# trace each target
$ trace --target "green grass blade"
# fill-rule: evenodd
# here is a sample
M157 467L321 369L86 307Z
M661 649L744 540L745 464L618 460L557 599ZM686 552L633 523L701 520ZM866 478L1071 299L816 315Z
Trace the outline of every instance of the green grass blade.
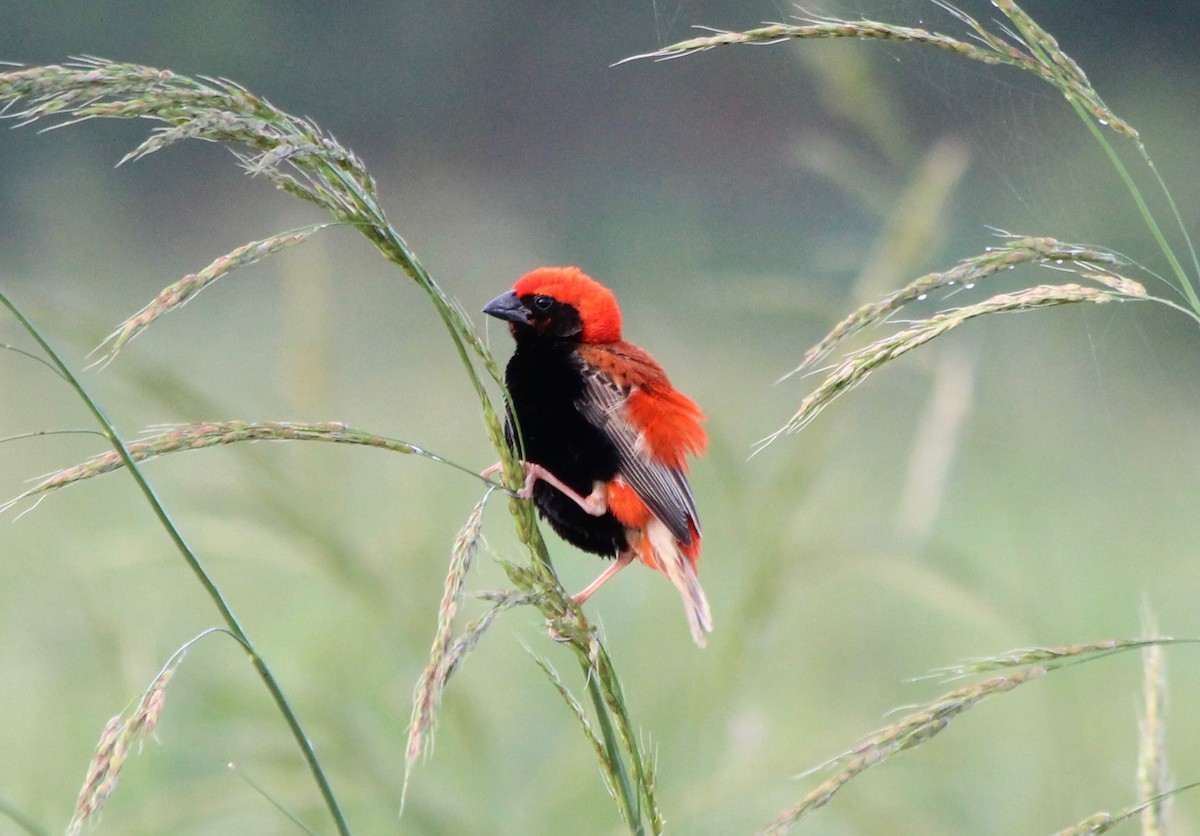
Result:
M99 405L39 331L6 294L0 291L0 302L33 338L83 402L102 429L103 433L119 456L169 537L208 594L232 634L244 647L252 663L284 718L310 770L339 833L346 836L351 832L335 795L306 733L270 670L251 642L217 586L183 536L130 454L126 445Z

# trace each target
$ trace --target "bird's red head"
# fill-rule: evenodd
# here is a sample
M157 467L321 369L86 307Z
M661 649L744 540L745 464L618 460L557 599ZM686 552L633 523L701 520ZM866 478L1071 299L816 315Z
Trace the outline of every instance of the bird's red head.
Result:
M578 338L585 343L600 343L615 342L621 340L621 315L612 291L589 277L576 267L543 267L528 273L515 283L512 291L536 317L538 311L539 297L546 297L577 312L581 326Z

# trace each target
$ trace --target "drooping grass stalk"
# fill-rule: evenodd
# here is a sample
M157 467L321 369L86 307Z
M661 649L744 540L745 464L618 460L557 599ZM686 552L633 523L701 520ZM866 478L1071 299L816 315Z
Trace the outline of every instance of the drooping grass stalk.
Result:
M1200 314L1200 299L1191 280L1164 235L1135 182L1100 126L1108 124L1109 109L1100 102L1101 108L1091 107L1092 103L1101 101L1080 67L1060 49L1057 41L1012 0L991 0L1013 22L1022 37L1023 44L1047 69L1047 80L1061 90L1102 148L1127 188L1144 222L1166 259L1192 309ZM1187 228L1170 191L1154 163L1139 133L1130 127L1129 131L1120 131L1133 141L1143 161L1151 171L1166 200L1190 254L1196 280L1200 282L1200 260Z
M228 631L221 628L209 628L188 641L173 653L143 695L128 717L123 719L123 713L111 718L104 729L77 800L75 811L66 831L69 836L77 836L89 820L97 816L115 787L125 760L134 748L152 737L163 708L168 684L190 648L209 634Z
M313 423L287 422L251 422L234 420L188 424L172 428L155 435L126 443L127 451L133 460L139 462L178 452L204 449L243 442L270 441L313 441L373 447L396 453L420 456L451 467L495 487L499 487L469 468L410 443L357 429L337 422ZM121 469L126 463L114 449L51 475L24 492L0 505L0 514L28 499L64 488L74 483ZM50 433L23 434L41 435Z
M1122 180L1151 235L1168 262L1181 292L1194 312L1200 313L1200 299L1194 285L1200 278L1200 258L1167 184L1155 165L1138 131L1104 103L1080 66L1061 49L1057 41L1013 0L992 0L993 5L1013 23L1015 30L1004 30L1011 40L986 29L978 20L945 0L930 0L970 28L976 43L929 30L870 20L847 20L813 16L798 24L773 23L743 32L712 30L713 34L674 43L649 53L632 56L621 62L642 59L666 60L732 44L770 44L799 39L853 38L863 40L882 40L923 44L987 64L1012 66L1035 75L1059 91L1086 124ZM1190 277L1169 243L1137 185L1101 128L1106 127L1130 139L1160 188L1187 247L1194 275Z
M802 402L796 413L778 430L759 442L757 449L761 450L784 434L796 432L803 428L834 400L857 386L871 373L882 366L977 317L994 314L1018 312L1079 303L1102 304L1117 301L1144 301L1149 298L1141 285L1117 276L1112 283L1102 289L1073 283L1058 285L1038 285L1021 291L996 295L974 304L948 310L909 323L901 330L848 354Z
M1025 264L1036 263L1057 265L1068 264L1088 265L1098 269L1114 269L1122 264L1116 255L1094 248L1062 242L1052 238L1014 236L1003 245L989 248L982 254L963 260L950 270L926 274L875 303L864 305L847 316L814 346L807 351L798 367L785 375L785 379L808 368L831 352L840 343L868 327L884 322L906 304L915 301L924 301L930 294L943 289L963 288L972 289L978 282L995 274Z
M499 368L471 325L422 266L398 232L388 222L377 198L375 182L356 155L312 122L286 113L231 81L206 78L194 79L165 70L93 59L79 59L65 65L21 68L0 74L0 111L23 125L54 118L53 128L97 118L147 118L164 124L121 161L134 160L189 138L227 144L247 172L267 178L285 192L323 208L338 222L355 227L425 292L443 323L478 400L487 435L500 458L506 485L515 486L523 481L519 458L506 441L499 417L474 363L478 360L492 379L503 385ZM599 727L612 757L605 764L623 807L635 813L634 832L643 832L640 814L651 815L651 826L662 829L653 790L611 662L580 610L567 605L536 523L532 502L515 500L509 504L519 539L528 549L532 560L523 577L525 598L568 633L593 699ZM119 328L115 340L122 344L162 313L183 301L198 288L246 260L257 260L280 246L281 236L270 236L229 254L194 276L183 279ZM122 444L121 462L132 470L133 460ZM632 781L624 762L622 749L633 765ZM166 513L155 501L156 514L169 523ZM216 589L205 575L205 585L213 595ZM189 562L200 565L188 549Z
M1200 787L1200 782L1193 782L1163 792L1151 798L1127 807L1115 813L1103 812L1097 813L1069 827L1057 832L1054 836L1096 836L1107 832L1118 825L1139 816L1145 821L1145 815L1148 810L1164 806L1175 796L1189 790ZM1142 836L1152 836L1157 832L1143 827Z
M327 223L312 225L248 243L218 258L198 273L189 274L161 291L155 299L119 326L98 349L108 347L96 365L105 365L112 360L125 344L135 337L161 315L182 306L207 286L237 269L254 263L282 250L303 242L320 230L332 225Z
M918 706L890 725L869 735L852 748L805 772L800 777L835 770L834 774L811 791L798 803L784 810L761 831L762 836L780 836L787 833L810 813L828 803L841 788L867 770L906 750L922 745L943 731L954 719L990 697L1005 693L1059 669L1098 660L1115 654L1151 647L1200 643L1200 639L1163 638L1111 640L1057 647L1023 649L934 671L930 676L944 681L987 673L1004 672L978 682L964 686Z
M6 294L0 291L0 302L33 338L70 387L74 390L101 428L103 434L119 457L175 546L214 604L233 637L241 644L288 726L311 772L338 832L344 836L349 836L350 830L335 795L312 745L290 704L266 663L255 647L214 581L204 568L199 558L189 545L132 457L125 443L98 404L40 332Z

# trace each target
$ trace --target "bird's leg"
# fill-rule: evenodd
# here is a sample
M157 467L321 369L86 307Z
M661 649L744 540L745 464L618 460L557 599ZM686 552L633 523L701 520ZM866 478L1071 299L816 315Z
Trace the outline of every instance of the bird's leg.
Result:
M560 480L555 475L538 464L525 461L526 480L521 490L517 492L518 498L527 499L532 498L534 486L538 480L548 483L574 502L589 515L601 517L607 510L607 495L604 483L596 482L592 491L588 496L584 497Z
M596 482L592 492L585 497L564 483L552 473L540 465L530 462L522 462L525 473L525 481L521 489L513 493L518 499L532 499L534 486L539 480L545 482L573 501L588 514L594 516L602 516L607 510L607 497L605 485L601 482ZM483 471L481 476L488 477L500 471L502 467L500 462Z
M627 548L593 581L581 591L570 598L579 605L584 604L596 591L620 571L633 561L635 555L633 548Z

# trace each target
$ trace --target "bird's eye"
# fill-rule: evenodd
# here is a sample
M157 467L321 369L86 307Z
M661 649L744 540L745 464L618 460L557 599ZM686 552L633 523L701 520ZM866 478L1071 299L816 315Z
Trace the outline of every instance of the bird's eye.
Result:
M551 297L544 295L538 295L534 297L533 302L534 307L543 312L548 311L553 306L554 301Z

